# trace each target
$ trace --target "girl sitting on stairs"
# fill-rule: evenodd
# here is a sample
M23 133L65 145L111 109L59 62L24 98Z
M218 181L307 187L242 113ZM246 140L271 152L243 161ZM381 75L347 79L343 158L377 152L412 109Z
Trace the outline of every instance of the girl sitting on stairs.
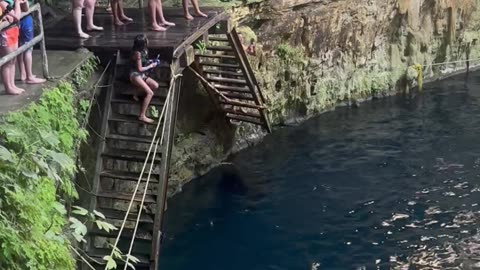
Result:
M153 91L158 89L158 83L146 74L147 71L156 67L160 63L157 61L148 60L148 40L145 34L135 36L133 48L132 47L131 62L132 64L130 74L129 73L130 81L136 86L138 86L141 91L145 94L144 98L142 102L139 120L148 123L152 123L155 121L146 116L146 112L153 96ZM137 95L133 98L138 101Z

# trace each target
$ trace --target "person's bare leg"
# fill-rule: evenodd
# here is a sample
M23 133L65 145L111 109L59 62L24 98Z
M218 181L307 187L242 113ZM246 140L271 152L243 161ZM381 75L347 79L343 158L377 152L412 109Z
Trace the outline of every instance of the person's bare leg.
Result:
M110 3L111 3L112 13L115 25L120 26L124 25L124 24L121 20L119 14L119 8L118 4L119 0L111 0Z
M157 13L160 19L160 24L168 26L175 26L175 24L166 20L164 17L163 11L162 2L161 0L157 0L157 4L156 7Z
M84 1L82 0L72 0L72 14L77 34L80 38L89 38L90 36L84 32L83 32L81 24L82 24L82 10Z
M162 27L159 25L158 25L156 17L156 11L157 1L155 0L149 0L148 3L148 9L150 17L151 22L150 29L154 31L164 31L167 29L163 27Z
M192 20L194 19L192 15L190 13L188 7L188 0L182 0L182 2L184 13L184 17L188 20Z
M11 66L13 61L10 61L2 66L1 69L2 80L5 87L5 90L6 94L13 95L18 95L24 92L23 89L21 89L15 86L14 81L12 84L11 76L12 78L12 73L11 75L12 70ZM2 48L1 50L2 54L0 55L5 55L9 52L11 52L12 51L7 48ZM15 65L13 62L13 66L15 70Z
M87 25L86 27L88 31L103 31L103 27L98 26L94 25L93 19L95 7L96 0L85 0L85 16L87 21Z
M191 2L194 8L195 12L196 15L202 17L208 17L208 15L202 12L201 11L199 7L198 0L191 0Z
M120 19L128 22L132 22L134 20L131 18L126 16L124 12L123 4L123 0L118 0L117 6L118 4L119 15Z
M131 82L135 85L139 87L145 94L141 107L141 110L139 116L139 120L148 123L152 123L155 121L152 119L147 117L146 114L148 107L153 96L153 92L147 84L141 77L142 76L132 76L131 78Z
M26 83L31 84L38 84L46 82L46 79L42 78L38 78L33 74L32 69L32 50L28 50L23 53L23 63L18 64L21 66L23 65L25 70L26 70Z
M17 56L18 69L20 73L20 79L21 81L25 81L27 77L25 64L24 59L24 53L21 54Z

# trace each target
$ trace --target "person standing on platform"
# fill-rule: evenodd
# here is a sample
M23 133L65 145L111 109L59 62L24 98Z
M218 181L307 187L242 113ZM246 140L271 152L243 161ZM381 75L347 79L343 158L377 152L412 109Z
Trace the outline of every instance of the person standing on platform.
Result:
M29 84L38 84L46 82L46 80L42 78L37 78L32 72L32 56L33 48L31 48L26 51L18 56L17 60L20 73L20 79L25 82ZM32 15L27 15L20 21L19 46L21 46L31 41L34 37L34 27ZM33 0L29 0L21 4L21 12L27 12L30 5L33 5Z
M1 13L1 26L9 25L0 32L0 56L3 57L13 52L18 49L19 28L17 24L21 14L20 4L26 0L10 0L9 2L5 1L0 1ZM24 89L20 88L15 85L15 59L12 60L4 64L1 68L1 72L3 84L4 84L6 93L12 95L18 95L24 92Z
M191 0L191 2L194 8L195 14L196 16L203 17L208 17L208 15L202 12L199 7L198 0ZM188 20L193 20L194 18L190 13L188 7L188 0L182 0L183 7L184 13L184 17Z
M134 20L133 19L126 16L124 12L123 5L123 0L109 0L110 3L113 16L115 25L120 26L124 25L124 21L127 22L131 22Z
M87 31L103 31L103 27L96 26L93 22L94 11L96 2L96 0L72 0L72 13L78 37L86 39L91 36L83 32L81 24L82 24L82 10L85 6L85 16L87 21L87 25L86 27Z
M154 31L164 31L167 29L163 26L175 26L175 24L166 20L164 17L163 12L162 1L160 0L149 0L148 2L148 6L150 18L151 22L150 29ZM160 23L157 22L157 14L160 21Z

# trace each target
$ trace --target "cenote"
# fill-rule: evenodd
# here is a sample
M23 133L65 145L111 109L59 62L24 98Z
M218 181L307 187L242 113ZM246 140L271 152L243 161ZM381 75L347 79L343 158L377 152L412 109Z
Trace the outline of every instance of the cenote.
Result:
M422 93L408 96L398 96L366 102L355 108L340 108L309 120L298 126L279 129L258 145L237 154L231 159L232 165L223 166L185 186L183 192L169 201L165 227L166 235L161 257L161 269L189 270L194 269L224 270L307 269L480 269L480 238L477 234L480 192L480 73L472 73L467 81L464 74L427 85Z

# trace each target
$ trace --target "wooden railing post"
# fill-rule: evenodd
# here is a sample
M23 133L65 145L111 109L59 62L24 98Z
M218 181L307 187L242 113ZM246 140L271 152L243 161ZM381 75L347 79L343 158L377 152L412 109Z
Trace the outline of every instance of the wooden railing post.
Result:
M49 78L49 74L48 59L46 49L44 31L42 13L40 4L36 4L38 5L37 13L38 23L40 31L40 36L41 34L42 38L40 42L40 46L42 57L42 65L43 73L44 77L48 79Z

